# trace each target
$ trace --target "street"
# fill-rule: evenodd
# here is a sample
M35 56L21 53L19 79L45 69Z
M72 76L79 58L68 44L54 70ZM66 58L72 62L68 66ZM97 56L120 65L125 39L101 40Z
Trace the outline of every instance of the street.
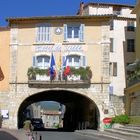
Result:
M99 136L95 135L95 136L82 135L75 132L66 132L50 131L39 131L35 132L34 130L33 134L34 136L34 140L114 140L114 139L103 137L104 136ZM28 140L28 137L25 135L25 131L19 131L21 132L17 131L16 134L14 131L14 134L11 130L12 133L11 134L7 132L3 131L0 131L0 140L24 140ZM15 133L16 135L19 138L17 139L15 136L14 138Z
M37 135L38 139L36 140L40 140L39 138L40 138L40 135L42 139L41 140L112 140L114 139L108 138L107 138L99 136L86 136L79 134L78 134L74 132L63 132L49 131L44 131L40 132L37 132Z
M19 140L17 138L7 132L3 131L0 131L0 140Z

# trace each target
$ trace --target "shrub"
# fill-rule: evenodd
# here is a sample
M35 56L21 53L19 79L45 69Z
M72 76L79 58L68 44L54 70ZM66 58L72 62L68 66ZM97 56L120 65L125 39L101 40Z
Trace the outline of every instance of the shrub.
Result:
M118 115L112 118L112 123L126 124L130 123L129 122L129 117L126 115Z

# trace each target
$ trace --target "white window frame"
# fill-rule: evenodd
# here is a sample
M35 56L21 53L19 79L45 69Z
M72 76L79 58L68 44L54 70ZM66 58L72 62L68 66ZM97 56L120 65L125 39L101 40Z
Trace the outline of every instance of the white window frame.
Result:
M39 55L37 56L36 57L36 67L40 68L41 69L45 69L49 68L50 64L50 58L49 61L47 64L47 66L45 62L45 57L51 58L49 57L51 56L43 55ZM38 60L39 57L42 57L42 64L40 63L42 65L39 65Z
M36 43L46 43L50 42L51 32L50 24L44 23L40 24L37 24L36 27Z
M83 42L84 40L84 26L86 25L82 24L76 24L78 23L74 24L64 24L64 41L73 42ZM77 37L74 37L75 33L74 35L74 28L75 28L78 27L79 28L78 32ZM72 27L72 34L71 32L72 36L70 38L69 36L69 32L68 28L71 27Z

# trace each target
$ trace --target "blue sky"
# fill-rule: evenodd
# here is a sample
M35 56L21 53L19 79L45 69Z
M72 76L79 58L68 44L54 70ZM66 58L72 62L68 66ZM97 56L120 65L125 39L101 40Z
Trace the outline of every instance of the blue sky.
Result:
M92 2L100 2L113 3L126 4L135 5L135 1L137 0L1 0L0 3L0 26L4 26L8 24L4 20L8 17L22 17L39 16L47 16L64 15L75 15L79 7L80 2L85 2L83 3Z

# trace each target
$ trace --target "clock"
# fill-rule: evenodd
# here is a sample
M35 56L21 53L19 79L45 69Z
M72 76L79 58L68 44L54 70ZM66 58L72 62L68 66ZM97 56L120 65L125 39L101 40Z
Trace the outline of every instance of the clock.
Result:
M57 27L56 29L55 27L55 34L58 35L62 34L63 31L61 27Z

